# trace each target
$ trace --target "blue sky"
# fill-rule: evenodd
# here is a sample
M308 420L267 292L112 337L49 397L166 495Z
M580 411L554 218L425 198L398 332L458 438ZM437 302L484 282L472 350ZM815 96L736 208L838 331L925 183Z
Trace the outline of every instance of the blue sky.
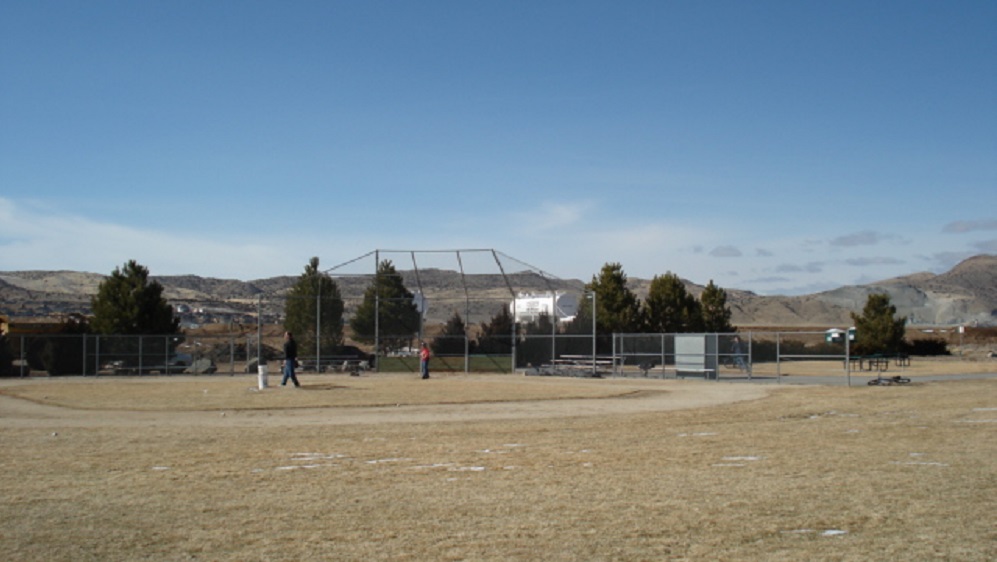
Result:
M997 250L997 2L984 1L420 1L36 1L0 2L0 270L65 269L106 273L134 258L158 275L189 274L246 280L299 273L313 255L327 268L380 248L415 250L493 248L561 277L588 280L607 262L619 262L631 278L674 272L688 280L769 294L800 294L922 271L943 272L965 257Z

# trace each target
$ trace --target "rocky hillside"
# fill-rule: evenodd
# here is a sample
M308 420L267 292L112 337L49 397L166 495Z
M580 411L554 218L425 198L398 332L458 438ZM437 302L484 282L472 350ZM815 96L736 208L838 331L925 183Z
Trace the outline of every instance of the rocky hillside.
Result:
M960 324L997 325L997 256L983 255L968 259L944 274L919 273L860 286L848 286L825 292L795 297L759 295L726 287L734 323L739 326L815 326L844 325L851 322L850 313L860 312L869 294L888 293L899 314L907 316L911 324L948 325ZM430 321L443 321L454 310L463 311L466 294L473 303L472 315L490 315L509 300L510 292L554 290L580 292L585 281L550 279L529 272L510 274L507 281L500 275L461 275L455 271L427 270L401 272L407 287L414 291L421 286L430 303ZM0 272L0 313L17 318L56 316L73 312L88 313L90 299L105 276L97 274L67 271ZM276 304L297 278L288 276L249 281L208 278L186 275L154 277L164 286L166 299L190 307L254 311L257 300ZM363 277L344 277L337 280L344 298L349 302L358 302L371 279ZM630 278L631 288L639 297L646 296L649 280ZM703 287L687 281L688 289L698 296Z

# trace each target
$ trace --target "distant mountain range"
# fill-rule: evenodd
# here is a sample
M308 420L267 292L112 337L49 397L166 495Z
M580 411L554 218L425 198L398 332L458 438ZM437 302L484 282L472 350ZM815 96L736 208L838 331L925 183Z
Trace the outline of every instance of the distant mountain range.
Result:
M966 260L944 274L918 273L863 285L850 286L803 296L765 296L726 287L734 324L738 326L840 326L851 322L850 313L860 312L870 294L887 292L900 315L907 316L911 325L997 325L997 255L980 255ZM586 281L555 279L528 272L500 275L462 275L457 271L431 270L401 271L406 287L415 292L421 286L429 304L428 321L444 322L453 312L470 310L472 321L490 317L516 293L556 290L580 293ZM106 276L100 274L69 271L0 271L0 313L13 318L54 317L70 313L89 313L90 299ZM247 281L185 276L153 276L163 286L166 299L190 309L253 313L259 302L273 314L279 314L280 298L298 280L294 275ZM371 280L365 277L341 277L336 280L349 309L357 303ZM630 278L629 287L642 299L646 294L651 280ZM688 290L698 296L704 287L686 281Z

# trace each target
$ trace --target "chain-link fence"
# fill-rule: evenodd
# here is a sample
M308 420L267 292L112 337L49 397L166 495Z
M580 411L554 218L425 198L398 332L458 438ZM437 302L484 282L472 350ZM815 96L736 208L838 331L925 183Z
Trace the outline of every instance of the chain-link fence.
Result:
M11 361L5 374L11 376L47 375L51 376L70 375L96 376L101 375L121 375L230 374L256 372L257 358L262 356L264 361L280 358L278 350L266 342L261 346L257 336L223 335L194 335L146 336L45 334L41 335L15 335L7 337Z
M765 332L761 330L735 333L699 334L614 334L613 339L613 351L616 367L614 374L618 376L701 376L718 379L749 378L774 381L786 375L806 375L845 376L854 368L863 368L862 359L851 355L848 341L841 339L830 340L827 332L819 331Z
M700 376L720 379L743 378L773 379L788 375L844 375L850 371L874 368L869 358L850 355L847 341L831 341L826 332L751 332L712 334L625 334L601 335L565 333L566 326L546 326L510 325L507 332L489 332L480 326L466 327L462 333L445 333L445 325L422 325L422 333L386 334L380 340L393 343L377 354L367 343L351 340L327 348L313 333L300 335L299 360L303 373L330 373L375 370L383 372L419 372L418 343L426 340L434 353L430 368L438 372L522 372L537 374L611 375L616 376ZM256 373L260 363L282 360L283 324L246 322L193 328L177 335L137 336L74 334L9 334L0 354L0 376L59 375L195 375Z

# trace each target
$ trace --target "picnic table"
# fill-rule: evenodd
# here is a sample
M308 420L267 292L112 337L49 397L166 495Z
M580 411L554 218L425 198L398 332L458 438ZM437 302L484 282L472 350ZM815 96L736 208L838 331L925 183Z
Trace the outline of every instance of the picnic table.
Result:
M892 360L897 367L903 367L910 366L910 358L908 354L904 353L896 354L881 354L861 355L851 356L849 359L852 367L857 361L859 370L876 371L880 372L887 371Z

